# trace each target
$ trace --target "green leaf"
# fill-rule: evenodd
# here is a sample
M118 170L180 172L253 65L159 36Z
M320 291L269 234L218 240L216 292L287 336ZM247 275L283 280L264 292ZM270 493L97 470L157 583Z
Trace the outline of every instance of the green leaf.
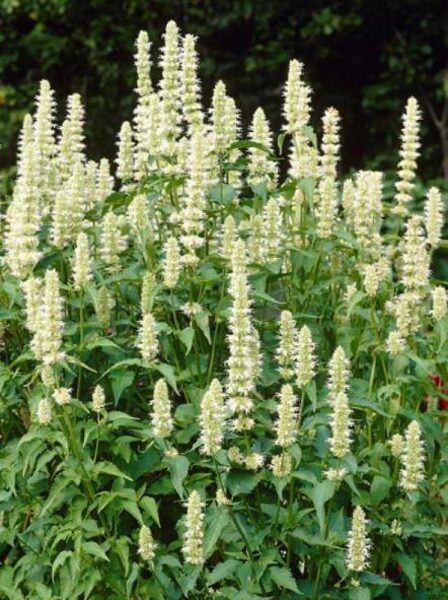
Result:
M189 593L193 590L196 584L198 578L202 570L202 566L197 566L193 567L189 567L189 573L188 571L180 581L180 584L185 598L190 597Z
M214 185L210 188L210 197L212 201L219 203L229 203L235 197L236 191L234 187L230 185L221 182Z
M124 367L133 366L142 366L142 360L138 358L129 358L116 362L104 372L101 376L99 380L103 379L106 376L111 372Z
M112 381L111 384L116 406L117 405L125 389L131 386L133 382L136 374L132 371L127 371L121 370L112 373L111 376Z
M308 202L311 202L313 199L314 191L316 183L316 180L313 178L307 177L300 179L300 180L298 184L299 188L301 189L305 196Z
M208 584L211 586L218 582L231 577L235 572L236 568L241 565L241 562L233 558L232 558L218 564L208 576L207 579Z
M126 469L133 478L137 479L146 473L150 472L152 467L157 464L160 460L160 455L155 448L151 447L145 451L141 454L137 455L133 461L129 465Z
M105 552L98 543L91 541L83 542L82 547L83 551L87 554L97 557L108 562L110 562Z
M289 134L285 132L278 135L277 140L277 145L279 149L280 154L282 154L284 142L286 138Z
M121 564L122 564L125 576L127 577L129 570L129 546L128 539L124 536L123 536L116 540L114 545L114 549L120 559Z
M213 512L210 519L211 523L207 526L204 541L204 558L207 559L214 552L216 543L220 536L222 531L226 526L229 520L228 512L224 507L220 507L215 511Z
M360 587L356 588L352 588L349 592L349 599L352 600L369 600L371 599L371 595L369 589L364 587Z
M198 313L194 316L194 320L206 338L210 345L212 343L210 331L209 320L209 314L203 311Z
M160 528L160 523L157 504L154 498L146 496L140 500L140 506L142 510L151 516L151 517L158 525Z
M253 296L256 300L260 300L266 302L266 304L271 305L278 305L282 303L268 294L264 292L260 291L253 291Z
M60 567L65 563L65 561L72 558L73 552L65 550L65 551L60 552L56 558L53 562L52 569L52 578L54 582L54 578L55 574Z
M403 553L398 553L393 556L397 562L402 568L405 575L406 575L415 591L417 588L416 580L417 574L415 560L407 554Z
M110 462L101 462L96 464L94 469L97 474L103 473L122 478L132 481L132 479L118 468L116 465Z
M177 333L177 334L179 338L185 346L187 351L186 352L187 355L191 350L194 338L194 329L191 327L187 327L181 331Z
M168 459L170 471L171 479L174 487L180 497L183 498L184 496L184 491L183 482L186 477L188 473L189 465L189 461L186 457L182 456L178 456Z
M376 505L380 503L387 495L391 487L392 483L389 479L380 475L376 475L373 480L370 489L370 497L372 504Z
M113 424L113 428L117 428L122 427L131 428L138 419L124 412L120 411L109 411L106 416L107 422Z
M324 511L325 503L327 502L332 498L336 490L336 486L335 482L326 480L321 482L314 486L311 493L311 497L313 501L316 511L320 527L321 532L325 531L324 530L325 524L325 509Z
M137 504L136 500L126 499L120 499L119 504L124 510L134 517L137 522L141 525L143 524L143 519Z
M347 308L347 316L350 317L353 310L366 296L366 294L361 291L356 291L351 298Z
M244 494L248 494L254 489L261 479L262 477L261 473L249 473L245 471L236 470L232 470L227 479L227 484L232 495Z
M178 391L174 369L171 365L164 363L159 364L155 365L156 370L160 372L165 378L167 382L177 395Z
M369 409L382 416L388 418L393 418L383 410L374 402L368 400L366 399L358 398L352 401L351 400L351 405L355 408Z
M306 544L316 546L320 546L332 548L338 548L338 546L331 544L325 540L321 535L313 534L305 529L297 528L292 531L291 535L295 538L299 539L305 542Z
M130 574L126 582L126 588L127 598L131 598L132 590L136 581L137 581L139 573L140 568L138 564L134 563Z
M303 133L305 136L312 144L316 149L317 145L317 137L312 126L306 125L308 126L303 127Z
M94 369L93 369L86 364L79 360L77 357L70 355L66 357L66 362L72 364L74 364L83 368L88 371L93 372L91 373L96 373L98 372Z
M277 586L281 588L289 590L297 594L301 594L298 588L295 580L289 568L287 567L271 567L269 570L272 579Z
M317 400L317 390L316 383L314 380L308 384L307 385L305 389L306 393L310 399L312 404L313 412L316 412Z
M247 149L252 148L260 150L267 154L272 155L271 150L266 146L258 142L250 140L243 140L232 143L227 149L227 151L231 151L234 149Z
M251 186L252 192L253 190L254 195L259 197L264 201L268 200L267 199L267 188L266 183L262 182L259 183Z

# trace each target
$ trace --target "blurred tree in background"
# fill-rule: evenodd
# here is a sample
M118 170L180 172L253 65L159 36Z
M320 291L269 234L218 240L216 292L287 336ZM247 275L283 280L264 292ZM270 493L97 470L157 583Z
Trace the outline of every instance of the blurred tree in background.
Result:
M214 82L222 77L241 108L245 126L258 105L264 106L275 128L280 124L280 99L289 59L295 56L305 63L307 79L315 90L314 121L317 126L324 107L334 105L341 111L343 122L343 155L345 164L361 165L367 160L373 168L389 168L396 163L401 113L407 96L416 94L424 110L423 152L420 171L428 178L448 175L448 3L444 0L291 0L127 0L0 0L0 169L14 164L17 135L24 114L30 110L39 79L48 78L56 90L60 112L64 110L65 97L75 91L81 92L87 111L88 144L93 157L114 156L116 134L121 122L131 116L133 105L132 89L135 83L132 55L134 41L140 29L146 29L157 48L167 20L175 19L183 31L199 35L205 100L209 100Z

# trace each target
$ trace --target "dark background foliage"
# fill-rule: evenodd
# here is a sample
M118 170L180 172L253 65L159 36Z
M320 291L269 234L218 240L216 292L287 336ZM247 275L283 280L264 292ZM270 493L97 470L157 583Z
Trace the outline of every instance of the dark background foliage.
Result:
M146 29L158 49L167 19L175 19L183 31L197 34L200 38L201 68L205 99L208 104L214 83L221 77L241 108L245 126L258 105L264 106L275 128L280 126L280 97L289 59L295 57L305 62L307 79L314 89L314 121L317 126L325 106L334 105L341 111L343 122L343 168L369 165L373 168L390 168L396 163L401 112L407 97L412 94L417 96L424 110L423 151L420 172L426 178L448 177L448 5L445 0L284 0L150 0L0 0L0 167L8 167L14 163L17 134L24 114L30 110L39 79L48 78L56 90L61 112L68 94L79 90L87 107L88 146L92 157L113 156L116 133L121 122L131 116L133 104L132 90L135 80L132 55L134 41L140 29Z

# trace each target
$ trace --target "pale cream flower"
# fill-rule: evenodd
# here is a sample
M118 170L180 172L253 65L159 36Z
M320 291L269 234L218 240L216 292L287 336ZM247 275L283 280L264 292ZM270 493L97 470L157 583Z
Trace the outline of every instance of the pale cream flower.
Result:
M338 394L342 392L345 393L348 388L348 380L350 376L350 364L342 347L338 346L334 352L329 364L329 379L328 383L329 393L329 401L331 402L335 400Z
M364 511L359 505L354 510L353 514L352 525L348 538L347 553L346 560L347 568L352 571L361 572L366 570L368 566L368 561L370 553L370 547L371 545L367 533L367 522Z
M424 444L421 438L421 429L418 422L414 419L409 425L406 431L404 449L401 456L402 466L400 473L400 485L405 491L410 492L414 491L417 487L420 481L424 480Z
M421 112L417 101L414 97L410 97L407 102L405 112L402 118L403 124L401 138L400 161L398 165L398 175L399 179L395 185L396 192L395 199L397 203L395 210L396 214L406 215L408 211L407 206L412 199L412 193L414 186L413 180L415 179L417 167L417 159L419 155L420 139L420 128Z
M396 459L400 458L403 453L404 449L404 439L402 435L397 433L398 434L394 434L388 442L388 444L390 447L391 453Z
M132 128L129 122L125 121L122 125L119 133L118 142L118 152L116 160L117 168L117 176L121 179L123 184L125 185L131 181L133 176L134 162L134 152Z
M37 360L41 361L47 365L52 365L62 360L65 354L61 351L62 341L62 333L64 324L63 319L63 306L59 286L60 286L58 274L56 270L52 269L46 271L45 276L44 286L42 294L42 305L37 318L36 329L31 344L31 348Z
M263 467L265 461L265 457L261 454L256 452L252 452L245 457L244 461L245 467L249 470L257 471Z
M199 62L196 47L196 37L190 33L184 36L182 51L181 86L181 96L182 100L181 105L184 118L187 123L191 133L202 130L204 118L201 100L201 86L198 73L198 66Z
M341 468L337 469L333 468L329 468L328 470L324 472L325 477L330 481L333 481L338 482L342 481L347 474L348 472L345 468Z
M101 385L97 385L94 390L92 396L92 408L94 412L99 413L105 410L106 398L104 389Z
M278 416L275 427L276 433L276 444L284 448L285 448L293 444L296 439L298 426L297 419L297 399L293 392L292 385L286 384L282 386L279 396L278 411Z
M159 83L159 97L160 101L159 116L159 137L161 142L161 146L160 150L162 155L170 157L174 156L176 152L176 143L179 133L179 116L181 99L180 74L179 29L174 21L172 19L167 23L164 35L164 44L161 52L160 65L162 72L162 76ZM169 164L167 167L169 172Z
M441 193L437 188L431 187L428 192L424 208L425 214L425 225L428 243L434 248L438 246L441 240L442 229L444 222L444 208Z
M292 378L294 374L294 365L296 357L297 339L297 333L293 316L290 311L285 310L281 312L280 319L279 340L276 352L276 356L279 367L280 376L286 381Z
M278 170L276 162L272 160L266 151L258 148L249 148L248 165L248 176L247 180L250 185L256 186L264 183L268 189L272 189L277 181L278 174ZM267 118L262 108L258 107L254 113L249 133L251 141L262 144L271 154L273 150L272 135Z
M187 503L187 512L185 522L185 526L184 541L182 550L186 564L201 565L204 561L203 552L204 524L204 504L201 499L199 494L195 489L189 495Z
M171 411L171 402L169 396L168 387L164 379L160 379L155 383L152 404L152 409L151 420L153 427L154 434L156 437L165 438L169 437L174 427Z
M142 359L146 365L152 364L157 358L159 348L158 343L158 336L156 322L153 316L149 311L143 315L140 325L137 346L140 351Z
M37 421L42 425L47 425L51 422L52 418L52 411L50 401L46 398L42 398L39 402L36 415L37 417Z
M144 561L151 561L155 556L155 552L156 546L154 542L152 534L150 530L146 525L142 525L139 534L138 553Z
M322 119L323 131L322 143L321 148L322 154L320 158L322 176L327 177L336 178L337 172L337 163L339 159L340 144L339 129L340 116L338 111L335 108L331 107L327 108Z
M72 401L71 388L62 387L54 390L53 394L53 398L56 404L61 405L69 404Z
M222 448L222 443L224 438L226 414L223 390L219 380L215 378L212 382L202 398L200 407L201 411L200 418L201 434L200 438L201 442L201 452L207 455L212 456Z
M315 345L313 341L310 329L305 325L300 330L298 336L296 364L296 383L299 388L302 388L309 384L313 379L315 375L316 358L315 357Z
M270 466L274 476L279 478L283 478L289 476L292 470L292 458L288 452L283 452L282 454L278 455L272 457Z
M446 316L447 312L447 292L445 288L441 286L437 286L431 290L432 300L432 309L431 313L433 318L436 320L440 320Z
M78 234L75 250L73 265L73 276L74 286L76 290L81 290L85 288L86 284L90 281L92 277L90 255L89 244L87 235L82 232Z
M350 449L352 422L350 418L351 411L349 407L348 397L345 392L340 391L336 396L332 404L332 412L330 424L331 424L332 435L329 440L331 451L334 456L338 458L344 458Z
M165 243L164 248L164 255L165 253L163 264L163 282L165 287L172 290L177 284L181 270L181 259L179 245L175 237L171 236Z

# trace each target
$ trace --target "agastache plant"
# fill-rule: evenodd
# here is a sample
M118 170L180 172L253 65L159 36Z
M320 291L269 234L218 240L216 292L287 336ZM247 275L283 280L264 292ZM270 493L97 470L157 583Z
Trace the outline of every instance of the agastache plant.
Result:
M347 106L323 106L311 89L313 74L294 56L284 71L285 85L269 92L278 102L282 130L273 131L278 118L255 103L248 114L240 92L210 78L210 61L201 66L201 39L170 21L159 41L143 30L127 53L135 65L134 94L125 122L118 126L114 156L93 157L86 134L88 97L73 92L66 101L45 79L38 87L34 110L24 118L18 146L16 175L11 196L5 197L0 274L0 596L12 599L194 598L363 599L443 598L446 594L445 532L448 351L447 289L443 270L445 197L443 190L420 181L418 170L425 102L411 97L391 128L395 157L384 147L384 172L363 164L351 169L344 154L351 143L342 132L350 117Z

